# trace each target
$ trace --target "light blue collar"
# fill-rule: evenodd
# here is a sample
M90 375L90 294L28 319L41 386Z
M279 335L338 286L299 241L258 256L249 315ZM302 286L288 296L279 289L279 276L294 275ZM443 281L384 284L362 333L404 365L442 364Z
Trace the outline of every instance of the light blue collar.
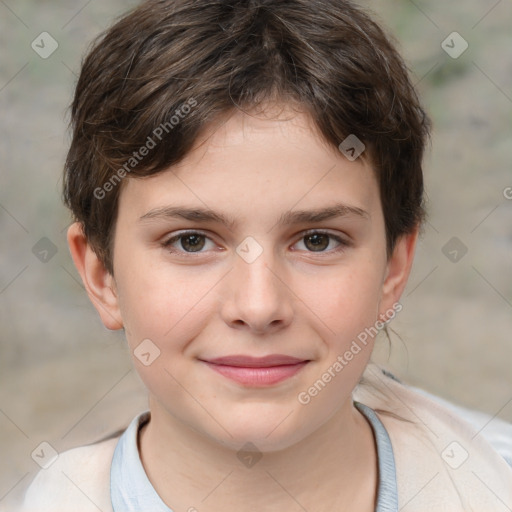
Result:
M150 412L146 411L134 418L126 430L119 439L114 452L111 468L111 498L114 512L173 512L161 499L148 479L140 459L137 443L139 429L149 420Z
M114 453L111 468L111 499L114 512L173 512L162 500L153 487L146 474L140 459L137 443L139 429L149 420L150 415L149 411L145 411L134 418L117 443ZM380 420L372 409L356 401L355 405L371 424L376 441L378 461L379 479L377 502L375 512L398 512L398 499L395 464L392 446L388 434Z
M388 434L384 426L374 411L370 407L358 402L353 402L356 407L366 418L371 424L374 434L377 450L379 479L375 512L398 512L398 494L396 476L396 468L392 445Z

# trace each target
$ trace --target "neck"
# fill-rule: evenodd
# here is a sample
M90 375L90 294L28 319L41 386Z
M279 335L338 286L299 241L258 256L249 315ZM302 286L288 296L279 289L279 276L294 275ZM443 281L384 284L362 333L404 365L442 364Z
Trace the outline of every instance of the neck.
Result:
M374 510L377 484L377 456L372 430L366 420L349 401L317 430L299 442L283 450L264 453L256 463L247 458L246 466L237 458L238 453L218 443L171 416L154 400L150 398L151 419L142 429L139 436L139 450L144 468L152 485L165 503L174 510L203 510L228 512L238 510L306 510L310 512L321 512L331 510Z

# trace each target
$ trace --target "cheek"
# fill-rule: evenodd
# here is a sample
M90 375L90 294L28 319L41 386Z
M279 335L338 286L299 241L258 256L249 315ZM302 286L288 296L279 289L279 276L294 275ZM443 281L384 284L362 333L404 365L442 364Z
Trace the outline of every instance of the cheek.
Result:
M147 388L158 397L163 392L179 402L183 391L178 382L183 380L182 371L180 364L188 344L198 336L208 321L208 313L213 307L211 302L214 295L209 292L217 280L207 276L191 275L182 270L146 265L125 275L119 271L119 302L125 328L125 335L132 357L134 366Z
M215 276L207 272L201 274L188 271L183 267L145 262L125 261L120 257L118 278L119 304L125 326L126 336L132 349L145 338L151 339L161 348L167 350L175 350L198 330L206 317L206 310L211 299L209 293L214 287L217 280ZM169 344L170 339L173 343Z
M380 298L380 272L370 265L351 266L350 272L340 272L323 281L324 285L312 295L316 300L315 311L322 322L316 322L322 330L323 352L316 368L306 386L301 389L297 399L300 404L306 406L309 415L324 418L334 414L341 404L348 399L361 377L371 356L374 340L378 333L374 326L378 316L378 309Z
M322 284L313 291L309 291L308 303L312 305L324 322L326 327L331 334L331 338L337 339L337 343L341 343L354 336L376 321L379 307L381 292L380 284L381 280L380 272L372 265L360 265L341 270L321 279Z

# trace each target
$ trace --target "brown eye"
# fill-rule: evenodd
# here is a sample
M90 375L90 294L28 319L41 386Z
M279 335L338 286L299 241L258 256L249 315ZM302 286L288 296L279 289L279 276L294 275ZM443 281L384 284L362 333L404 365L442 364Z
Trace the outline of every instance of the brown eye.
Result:
M206 252L202 250L207 246L207 241L210 240L206 235L199 232L190 232L186 233L182 233L172 237L162 244L164 247L174 253L195 253ZM209 243L213 246L213 241Z
M311 253L325 253L325 255L332 255L343 251L352 245L351 243L343 238L334 234L327 232L315 230L310 231L305 233L301 239L297 243L299 250Z
M204 247L205 243L205 239L204 235L194 234L188 234L190 235L181 236L180 238L181 242L181 246L185 251L190 252L195 252L199 251Z
M309 249L313 251L323 251L329 246L330 236L324 233L316 233L314 234L308 235L304 237L305 246Z

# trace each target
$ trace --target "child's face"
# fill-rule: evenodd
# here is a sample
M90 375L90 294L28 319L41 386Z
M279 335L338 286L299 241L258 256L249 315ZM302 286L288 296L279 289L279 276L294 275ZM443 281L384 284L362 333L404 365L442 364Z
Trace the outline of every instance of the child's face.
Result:
M146 179L127 179L120 197L113 261L117 299L110 312L121 317L132 354L143 340L151 340L161 353L148 367L134 356L134 363L151 395L152 413L173 422L178 421L235 450L250 440L262 450L280 450L310 435L338 412L351 411L350 396L368 361L372 347L371 336L365 346L359 342L360 349L314 397L307 390L350 349L352 342L391 308L401 294L404 260L396 264L386 258L385 228L377 181L369 165L360 159L350 162L342 153L328 148L311 128L307 117L286 110L279 120L236 114L176 167ZM269 371L231 369L232 375L250 379L241 383L214 370L205 361L232 355L259 357L278 354L309 362L295 367L293 376L274 370L280 380L255 383L252 378L268 378ZM234 221L230 228L217 220L191 220L171 215L171 208L210 211ZM299 220L288 224L287 219L293 213L319 211L341 205L341 215L320 220ZM142 359L147 363L157 354L149 343ZM164 245L185 230L194 231L194 235ZM330 234L306 237L305 231L320 231Z

